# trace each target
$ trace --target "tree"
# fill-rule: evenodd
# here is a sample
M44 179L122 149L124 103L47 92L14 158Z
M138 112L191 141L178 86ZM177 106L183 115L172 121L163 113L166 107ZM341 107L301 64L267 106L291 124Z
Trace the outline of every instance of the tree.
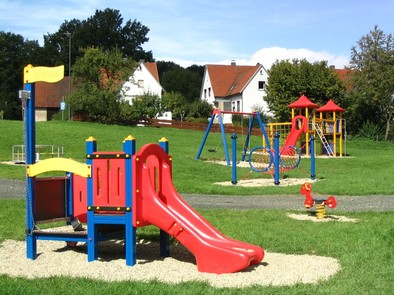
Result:
M204 100L197 100L191 104L190 109L188 115L191 118L202 118L206 119L212 116L213 107L211 104Z
M170 91L172 92L166 92L163 94L162 101L162 106L163 110L167 111L171 111L173 119L182 121L189 110L189 104L187 103L185 98L182 93L178 92Z
M26 40L20 35L0 31L0 103L0 118L7 119L21 119L21 102L18 98L18 90L21 90L23 86L23 69L28 63L36 66L40 65L44 65L42 51L37 41L32 41Z
M118 123L123 120L128 119L120 115L130 113L121 109L127 106L121 101L120 92L122 85L125 80L133 71L136 65L132 60L124 58L119 50L111 51L106 51L96 48L89 48L82 51L84 54L82 58L78 59L72 69L74 74L75 84L77 87L77 91L73 93L71 99L74 112L81 114L89 120L105 123Z
M130 58L136 61L143 59L149 61L153 60L152 52L143 50L142 45L150 40L147 36L149 29L136 20L133 21L129 20L123 25L123 19L118 10L108 8L104 10L96 10L95 14L87 19L82 21L74 19L64 22L56 33L44 35L44 47L48 58L53 65L62 64L66 65L66 73L68 70L68 55L71 42L71 65L83 54L78 49L93 47L100 48L105 51L110 51L119 50L125 58Z
M157 62L160 80L163 87L167 92L176 92L180 93L184 96L186 101L189 103L199 100L200 93L204 68L203 66L192 65L191 67L186 68L186 69L172 62L167 62L159 61Z
M159 96L151 93L144 93L143 95L133 99L132 112L132 118L134 119L147 118L153 118L157 115L161 113L162 108L161 107L161 100Z
M354 72L351 80L353 88L354 107L355 111L362 110L366 110L364 113L366 117L358 119L364 121L369 120L377 124L381 123L385 124L385 140L389 140L394 111L394 40L392 34L386 34L376 26L366 35L361 37L356 46L353 46L351 50L351 58L350 65Z
M340 81L338 76L333 69L327 66L327 62L323 61L319 62L311 63L304 59L300 60L294 59L291 61L287 60L283 61L276 61L270 69L267 84L267 94L265 98L270 110L274 112L275 119L279 121L286 121L290 120L291 114L288 108L289 104L299 98L300 94L304 94L316 103L322 105L326 103L329 99L334 98L338 104L343 101L345 90L344 84Z

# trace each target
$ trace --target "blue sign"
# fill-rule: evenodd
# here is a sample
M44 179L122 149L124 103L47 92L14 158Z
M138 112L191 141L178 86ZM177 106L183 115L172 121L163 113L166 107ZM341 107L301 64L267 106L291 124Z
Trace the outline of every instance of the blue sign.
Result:
M66 106L66 102L62 101L60 103L60 110L63 111L65 110Z

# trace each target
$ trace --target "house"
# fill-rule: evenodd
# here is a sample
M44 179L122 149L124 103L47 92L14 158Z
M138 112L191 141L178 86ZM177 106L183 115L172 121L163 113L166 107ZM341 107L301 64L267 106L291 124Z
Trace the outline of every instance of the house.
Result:
M149 62L141 61L133 74L124 84L121 91L124 100L133 105L133 100L143 95L148 93L154 95L156 95L161 98L164 90L160 83L157 65L155 62ZM156 117L159 119L172 120L172 112L164 112L163 114Z
M56 83L36 82L36 99L35 103L36 109L36 121L42 121L51 120L53 115L60 111L61 103L72 91L69 77L68 76ZM123 98L131 104L135 98L144 94L148 93L162 97L163 88L160 84L156 62L147 62L141 61L135 71L123 85L121 93L122 91ZM166 112L161 119L171 119L171 113ZM65 117L68 118L69 114L65 114Z
M124 84L122 88L122 95L125 101L128 101L131 105L134 99L147 93L159 96L161 99L162 95L163 89L160 83L159 78L157 66L156 62L147 62L141 61L138 66L134 72L130 77Z
M202 86L199 99L204 100L223 111L251 113L249 112L260 111L269 112L268 107L263 98L266 94L265 87L268 78L268 74L265 68L259 63L253 66L237 65L234 61L229 65L215 65L209 64L205 66ZM225 123L231 123L231 115L226 115L224 118Z
M72 88L69 77L65 76L61 81L55 83L37 82L35 84L35 121L44 121L51 120L53 116L61 110L61 102L64 102L71 92ZM69 114L64 114L67 119Z

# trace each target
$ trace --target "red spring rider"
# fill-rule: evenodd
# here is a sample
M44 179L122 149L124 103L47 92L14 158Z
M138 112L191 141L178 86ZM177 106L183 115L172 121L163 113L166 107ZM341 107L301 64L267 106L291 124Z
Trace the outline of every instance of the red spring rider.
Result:
M316 217L319 218L324 218L326 217L325 212L325 206L327 206L330 208L335 208L337 203L335 198L334 196L330 196L326 199L314 199L311 194L312 187L310 183L304 183L301 188L300 191L301 194L305 195L305 197L304 206L308 209L312 208L314 204L316 207Z

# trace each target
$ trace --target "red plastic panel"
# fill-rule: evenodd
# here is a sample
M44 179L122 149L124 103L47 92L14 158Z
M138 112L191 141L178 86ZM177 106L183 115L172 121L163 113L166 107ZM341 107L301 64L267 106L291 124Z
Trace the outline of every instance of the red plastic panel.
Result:
M87 179L78 175L73 174L72 182L73 184L73 211L74 217L77 217L81 222L86 223L87 219L87 185Z
M58 218L64 218L66 215L66 211L65 207L66 199L65 197L66 187L65 185L67 177L44 177L42 178L35 178L35 215L36 221Z
M93 206L109 206L108 193L108 182L109 178L108 177L108 159L95 159L92 166L93 172Z
M125 160L121 158L99 158L93 160L93 206L125 206ZM103 153L96 153L99 155Z

